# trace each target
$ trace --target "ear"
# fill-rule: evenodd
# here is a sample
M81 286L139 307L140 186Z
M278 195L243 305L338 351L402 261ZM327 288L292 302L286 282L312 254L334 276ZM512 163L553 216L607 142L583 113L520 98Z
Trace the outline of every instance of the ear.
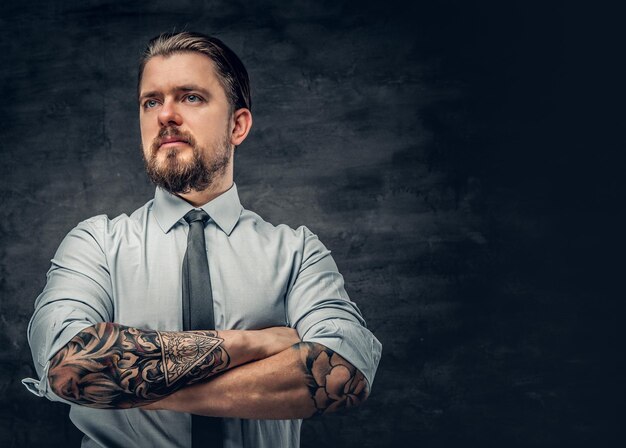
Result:
M252 124L252 115L250 110L246 108L242 108L235 111L233 115L234 125L231 135L230 141L233 146L238 146L244 141L248 134L251 128Z

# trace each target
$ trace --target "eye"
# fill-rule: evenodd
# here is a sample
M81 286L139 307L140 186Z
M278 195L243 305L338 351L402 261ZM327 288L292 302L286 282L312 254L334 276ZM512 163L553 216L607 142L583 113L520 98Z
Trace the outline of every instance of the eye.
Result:
M197 103L202 101L202 98L197 95L193 94L192 94L185 96L186 101L190 102L191 103Z
M149 99L145 101L143 107L145 108L143 109L148 109L156 107L158 104L159 103L155 100L153 99Z

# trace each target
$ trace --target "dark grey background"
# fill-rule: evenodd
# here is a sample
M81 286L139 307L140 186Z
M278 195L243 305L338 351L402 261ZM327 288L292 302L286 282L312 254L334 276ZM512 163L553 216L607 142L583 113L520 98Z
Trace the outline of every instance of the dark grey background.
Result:
M249 138L236 152L236 178L244 205L274 223L309 226L333 252L352 296L385 349L370 401L354 413L304 422L303 447L607 446L616 438L624 394L622 360L617 328L623 309L618 282L624 265L616 250L623 203L624 116L621 92L622 39L618 12L564 2L430 2L272 1L137 1L4 2L0 9L0 198L0 397L0 446L78 446L79 435L67 418L67 407L30 396L18 381L34 374L25 334L34 299L43 286L49 261L63 236L81 220L99 213L128 214L151 198L154 189L145 178L140 155L135 87L136 63L146 40L162 31L188 29L211 33L225 40L247 64L252 79L254 126Z

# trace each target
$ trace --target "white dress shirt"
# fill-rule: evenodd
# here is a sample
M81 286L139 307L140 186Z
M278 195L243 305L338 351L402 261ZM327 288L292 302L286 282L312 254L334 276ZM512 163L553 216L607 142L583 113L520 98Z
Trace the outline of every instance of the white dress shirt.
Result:
M28 336L39 380L29 378L22 381L33 394L64 402L50 390L47 380L49 359L81 330L97 323L110 321L137 328L167 331L182 331L181 265L186 250L188 226L182 217L194 207L182 199L157 188L155 198L129 216L121 215L113 220L102 214L82 222L66 236L52 261L45 288L36 301L34 314L28 327ZM362 372L371 386L381 354L381 344L366 327L360 312L345 292L343 280L330 253L314 234L303 226L295 230L285 225L274 226L241 206L235 184L229 190L202 207L211 218L204 229L212 288L216 329L250 330L274 326L292 326L304 341L317 342L337 352ZM99 410L67 403L71 404L70 419L85 435L82 446L128 447L132 446L191 447L190 415L168 411L145 411L139 408L124 410ZM264 420L224 419L224 448L247 447L261 448L294 447L299 445L301 420Z

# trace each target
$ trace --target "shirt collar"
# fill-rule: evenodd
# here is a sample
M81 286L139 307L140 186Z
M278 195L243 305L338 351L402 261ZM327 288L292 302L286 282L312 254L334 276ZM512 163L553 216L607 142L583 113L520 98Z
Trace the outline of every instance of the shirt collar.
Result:
M232 187L228 190L208 203L201 207L220 228L229 236L237 223L243 208L240 202L236 186L233 182ZM157 222L165 234L168 233L171 228L183 218L187 212L196 208L181 198L168 192L161 188L157 187L152 208Z

